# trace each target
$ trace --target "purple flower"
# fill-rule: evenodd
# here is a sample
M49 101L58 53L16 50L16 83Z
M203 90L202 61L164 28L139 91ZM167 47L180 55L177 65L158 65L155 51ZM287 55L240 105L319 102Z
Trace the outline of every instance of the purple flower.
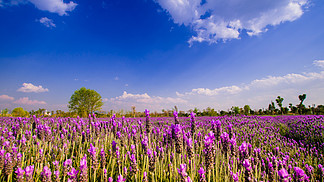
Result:
M298 167L294 167L295 175L294 177L297 179L301 179L300 180L304 179L304 178L306 175L304 171L303 169L302 171L302 169Z
M202 166L198 171L199 175L201 176L205 174L204 168Z
M26 176L32 176L32 175L34 171L34 167L32 164L31 166L27 166L25 169L25 172Z
M46 166L44 166L43 171L41 173L41 181L44 182L50 182L51 180L51 175L52 173L50 169Z
M199 181L201 182L205 182L206 181L205 172L203 167L202 167L198 170L199 176Z
M19 177L23 177L25 171L21 168L19 166L15 172L17 175L17 179Z
M109 177L108 180L108 182L113 182L113 178L111 177Z
M149 149L147 150L147 154L151 159L153 157L153 153L151 149Z
M238 182L239 180L240 171L236 173L236 174L231 171L232 172L230 172L234 182Z
M149 116L149 110L145 109L145 111L144 111L146 116Z
M58 166L59 164L59 162L58 161L54 161L53 164L54 166Z
M278 171L278 176L279 174L280 180L282 180L286 179L290 176L289 175L286 169L284 168L282 168L282 169Z
M88 149L88 152L91 154L89 155L95 156L96 154L96 147L93 146L91 142L90 145L90 149Z
M183 176L181 177L185 177L189 174L186 173L186 164L180 164L180 168L178 168L178 171L179 175Z
M133 153L130 157L130 160L134 163L136 163L136 159L134 154Z
M186 182L192 182L191 178L188 176L185 181Z
M119 175L117 181L118 182L123 182L127 179L124 179L122 175Z
M132 153L135 153L136 150L135 145L132 144L131 147Z
M189 138L186 142L189 147L192 148L193 146L192 138Z
M77 179L77 176L79 171L72 167L70 172L66 173L70 176L70 179Z
M87 167L87 162L86 155L81 159L80 164L80 170L86 169Z
M71 159L67 159L63 164L63 166L71 166L72 164L72 160Z
M204 145L205 143L205 148L209 148L213 143L212 139L210 137L206 136L205 135Z
M57 171L52 172L54 173L56 179L59 179L60 171L59 170Z
M148 179L146 171L145 173L144 171L143 176L142 182L148 182Z
M247 149L247 143L244 141L239 148L240 153L241 152L245 152Z
M243 162L243 165L247 171L250 171L251 169L251 165L249 161L249 159L245 159Z

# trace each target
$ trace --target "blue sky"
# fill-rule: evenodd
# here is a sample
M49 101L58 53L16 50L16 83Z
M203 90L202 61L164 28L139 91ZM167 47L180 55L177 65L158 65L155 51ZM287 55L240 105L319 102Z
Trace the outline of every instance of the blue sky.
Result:
M224 2L207 0L96 0L92 1L32 0L0 0L0 83L0 108L14 108L20 106L28 110L42 108L50 110L67 110L67 104L73 92L83 86L98 91L105 102L103 110L129 110L133 104L139 111L147 108L151 110L172 109L176 104L181 111L196 107L203 109L209 106L218 110L249 104L253 109L264 108L279 95L284 98L284 107L289 103L298 104L298 94L307 93L306 104L324 104L324 23L324 2L319 0L232 0Z

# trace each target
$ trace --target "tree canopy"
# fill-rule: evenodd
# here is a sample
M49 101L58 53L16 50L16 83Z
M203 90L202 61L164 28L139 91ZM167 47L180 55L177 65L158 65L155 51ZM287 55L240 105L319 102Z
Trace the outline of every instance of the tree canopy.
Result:
M12 114L12 116L17 117L23 117L28 115L28 112L26 111L21 107L16 107L18 108L13 109Z
M71 97L68 106L70 111L75 112L80 116L82 117L86 117L89 114L94 112L95 111L100 111L103 104L103 102L100 94L95 91L90 89L85 89L87 88L83 87L78 90L77 89Z

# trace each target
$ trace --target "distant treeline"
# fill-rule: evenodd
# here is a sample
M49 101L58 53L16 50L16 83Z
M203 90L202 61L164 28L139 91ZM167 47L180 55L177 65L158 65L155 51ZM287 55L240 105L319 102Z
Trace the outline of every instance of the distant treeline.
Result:
M177 106L171 109L164 109L160 112L154 111L149 113L151 117L173 117L173 111L176 110L179 117L189 117L190 113L192 112L196 113L196 116L213 116L236 115L324 115L324 105L319 105L315 106L315 104L306 107L303 103L306 98L306 93L298 96L300 103L296 105L289 103L288 107L282 107L283 98L279 96L276 99L276 105L272 100L267 109L262 109L252 110L248 104L243 107L234 106L226 111L222 110L218 111L210 107L205 108L207 109L200 110L197 108L191 109L187 111L179 111ZM5 109L1 111L1 116L27 117L32 115L48 117L76 117L79 115L75 112L67 112L60 110L53 111L49 111L41 108L35 111L33 110L29 112L24 110L23 108L19 107L9 112L9 110ZM145 113L143 111L139 112L136 111L136 107L132 105L131 111L120 110L118 111L111 110L107 112L105 111L95 111L96 117L112 117L114 114L117 117L145 117Z

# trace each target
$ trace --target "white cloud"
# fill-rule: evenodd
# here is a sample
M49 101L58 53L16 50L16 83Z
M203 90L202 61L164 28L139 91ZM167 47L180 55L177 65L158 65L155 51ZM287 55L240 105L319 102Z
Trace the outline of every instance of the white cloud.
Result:
M135 94L127 93L125 90L122 95L117 97L113 98L110 99L108 105L114 105L110 107L121 108L130 109L133 105L137 107L137 109L142 110L149 108L155 110L159 110L168 107L168 105L172 105L181 104L187 103L187 101L183 99L178 97L176 98L170 97L150 96L146 93L142 94Z
M47 103L45 101L31 100L27 97L24 97L19 99L13 102L16 104L27 105L43 105Z
M322 68L324 68L324 60L316 60L312 63L316 66Z
M246 30L249 36L261 34L260 33L267 31L267 26L275 26L288 21L293 21L301 17L309 1L310 0L265 0L261 1L249 0L236 0L218 1L208 0L204 3L200 0L155 0L163 9L169 13L175 23L182 25L191 26L196 33L188 42L191 44L194 42L201 42L205 41L211 43L215 43L220 40L239 39L243 29Z
M63 0L28 0L32 3L39 9L44 11L48 11L54 13L56 13L62 16L63 15L67 15L67 12L72 11L74 10L77 5L77 4L71 1L68 3L64 3Z
M102 101L105 102L109 101L109 99L107 98L103 98Z
M29 2L35 5L35 7L39 9L44 11L48 11L52 13L56 13L62 16L64 15L68 15L67 11L68 12L70 12L74 10L77 5L76 3L71 1L68 3L66 3L62 0L9 0L4 2L1 0L0 1L0 7L6 5L11 6L9 5L14 5L25 4Z
M53 21L53 20L46 17L42 17L39 21L41 23L45 26L49 28L56 27L56 26Z
M14 98L10 96L6 95L0 95L0 100L3 101L10 101L14 100Z
M265 78L260 79L256 79L252 81L248 84L243 84L240 86L235 85L231 86L222 87L213 89L205 88L199 88L193 89L189 92L185 92L184 94L177 92L176 93L177 96L182 97L186 95L197 95L214 96L222 94L223 95L231 95L238 94L243 91L247 91L253 89L266 89L273 88L277 86L288 86L305 83L312 81L320 80L324 80L324 71L320 72L312 72L300 74L290 73L292 74L287 74L283 76L269 76Z
M253 80L249 85L249 88L252 87L264 88L274 86L281 84L285 84L289 85L292 84L296 84L314 80L319 80L324 79L324 71L318 73L314 72L299 74L291 73L293 74L288 74L284 76L276 76L278 77L273 76L269 76L266 78Z
M192 91L185 94L190 95L194 95L196 94L209 96L218 95L222 93L229 94L235 94L241 92L243 89L237 86L226 86L228 87L223 87L217 88L212 90L207 88L202 88L192 89ZM178 94L180 93L176 92L177 95L184 95L182 94Z
M114 79L115 81L119 80L119 77L117 75Z
M20 88L16 91L23 92L28 92L26 93L33 92L38 93L42 92L46 92L50 91L46 88L43 88L41 85L37 86L36 86L31 83L23 83L23 87Z

